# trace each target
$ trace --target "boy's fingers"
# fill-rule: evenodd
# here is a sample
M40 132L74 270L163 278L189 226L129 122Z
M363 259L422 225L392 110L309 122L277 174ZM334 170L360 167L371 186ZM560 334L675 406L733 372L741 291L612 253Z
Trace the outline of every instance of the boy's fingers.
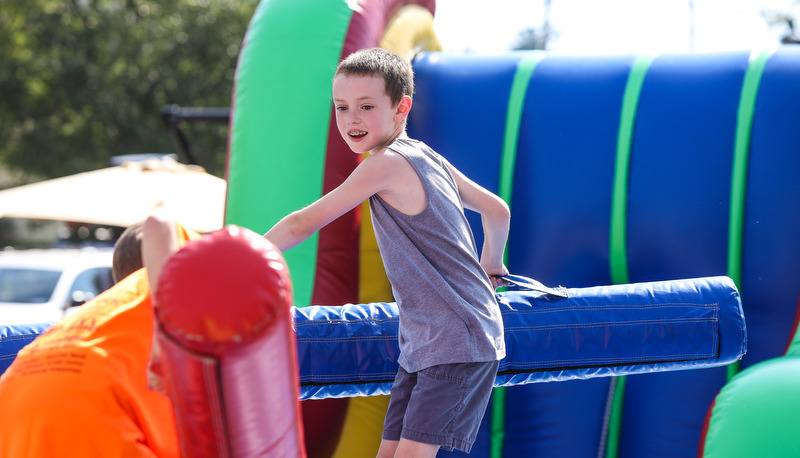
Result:
M502 279L503 275L490 275L490 280L494 288L498 288L499 287L508 285L509 284Z

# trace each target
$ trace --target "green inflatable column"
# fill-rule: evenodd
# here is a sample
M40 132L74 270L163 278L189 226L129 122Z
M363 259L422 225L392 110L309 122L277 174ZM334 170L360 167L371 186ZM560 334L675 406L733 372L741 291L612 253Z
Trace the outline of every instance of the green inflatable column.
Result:
M800 378L800 357L779 357L759 363L739 373L719 393L714 404L705 437L702 456L708 458L753 457L787 458L800 456L800 441L797 436L800 431L800 390L797 385Z
M297 0L266 0L259 4L249 26L239 60L233 97L228 172L228 188L225 223L243 226L262 234L284 216L321 198L330 113L330 89L332 77L340 57L352 12L348 2L341 0L316 1L313 7ZM296 305L309 305L316 262L317 235L286 253L286 259L292 273Z

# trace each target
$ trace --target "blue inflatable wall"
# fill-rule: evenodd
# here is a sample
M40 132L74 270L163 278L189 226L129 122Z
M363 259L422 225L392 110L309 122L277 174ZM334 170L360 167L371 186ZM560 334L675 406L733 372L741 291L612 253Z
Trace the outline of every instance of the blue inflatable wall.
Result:
M499 56L482 56L423 53L414 61L417 89L408 135L423 140L480 184L503 195L501 164L514 161L506 194L513 212L507 263L512 272L533 277L545 283L581 287L622 282L654 281L715 275L731 275L740 289L748 330L748 350L741 367L781 355L790 339L800 285L800 47L783 47L774 52L585 57L522 52ZM502 456L549 456L594 457L609 454L622 457L663 456L696 456L705 412L729 375L725 368L696 370L521 386L506 388L504 407L491 410L504 418L486 419L483 426L504 425ZM495 457L484 429L472 454ZM505 147L515 111L520 117L512 156ZM522 102L514 101L515 81L524 76Z

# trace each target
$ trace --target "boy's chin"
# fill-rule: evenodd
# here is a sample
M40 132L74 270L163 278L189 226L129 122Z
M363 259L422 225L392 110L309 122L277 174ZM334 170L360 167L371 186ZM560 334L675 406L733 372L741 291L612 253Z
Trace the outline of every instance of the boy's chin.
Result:
M389 143L377 144L373 144L373 142L367 141L353 141L345 138L345 142L346 142L351 151L357 154L364 154L371 153L375 152L388 144Z
M348 143L348 145L352 152L356 154L361 154L368 153L371 151L365 145L359 144Z

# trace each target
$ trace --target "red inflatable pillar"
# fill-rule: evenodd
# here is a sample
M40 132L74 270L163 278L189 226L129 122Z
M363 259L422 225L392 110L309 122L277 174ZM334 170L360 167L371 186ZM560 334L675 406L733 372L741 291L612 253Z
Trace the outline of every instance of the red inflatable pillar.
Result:
M246 229L230 226L190 243L170 257L163 269L154 298L156 321L156 341L160 348L162 369L168 394L172 402L183 457L244 457L257 456L294 457L305 456L300 412L296 345L290 317L291 285L287 267L279 251L269 241Z

